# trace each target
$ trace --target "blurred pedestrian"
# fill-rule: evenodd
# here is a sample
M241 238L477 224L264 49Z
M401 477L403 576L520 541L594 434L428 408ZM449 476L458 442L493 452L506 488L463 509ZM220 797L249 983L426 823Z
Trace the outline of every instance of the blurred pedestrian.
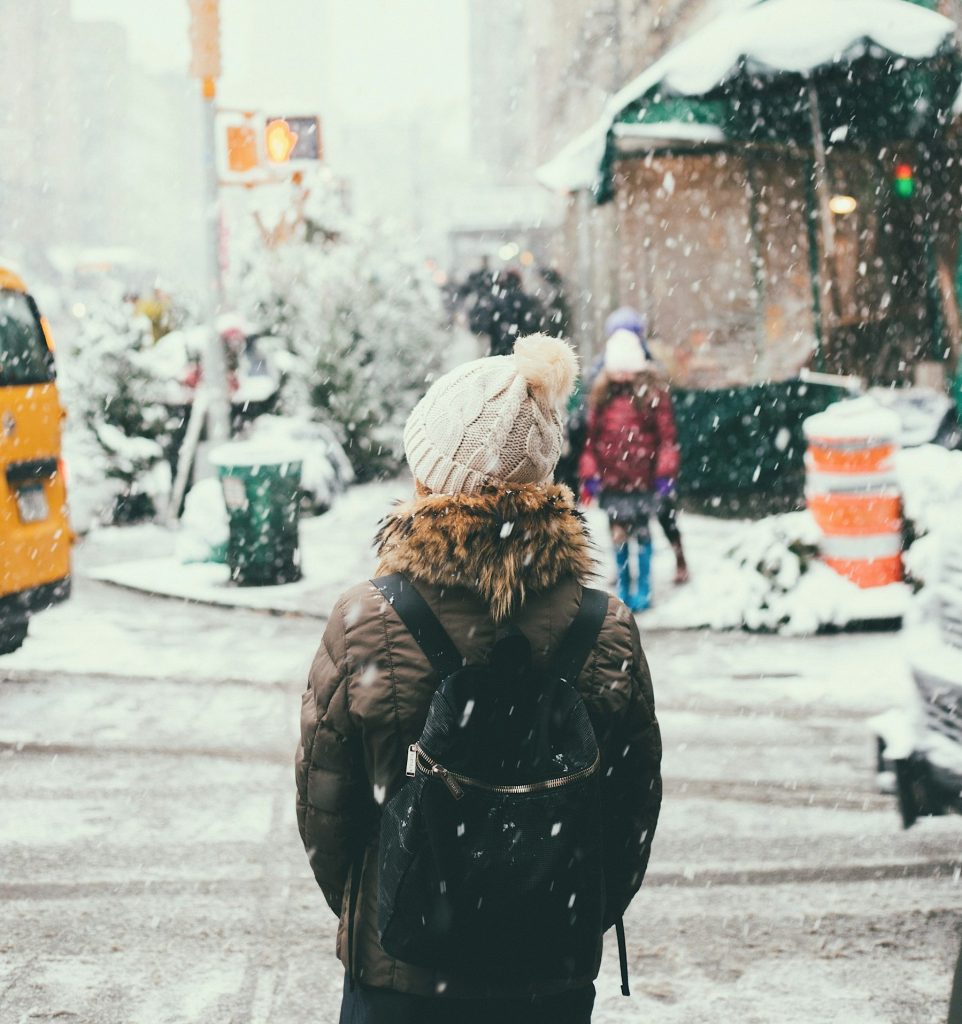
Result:
M607 341L603 368L593 384L588 400L587 435L580 462L583 501L597 500L608 516L618 569L618 596L635 612L650 607L652 549L649 520L658 512L660 502L670 497L680 464L671 398L660 374L646 355L639 337L632 330L617 329ZM635 573L632 579L631 544L635 544Z
M670 488L660 501L657 516L659 524L675 555L676 569L674 580L675 584L683 584L689 581L689 571L678 524L677 480L673 479ZM655 369L661 371L651 352L648 341L647 323L640 313L631 306L623 306L612 312L606 320L605 327L605 337L609 339L616 330L629 330L637 335L647 358Z
M568 490L551 483L562 442L562 410L577 371L573 351L561 340L538 336L520 339L512 355L467 362L441 377L413 411L405 428L405 452L417 486L415 498L390 512L379 533L379 578L348 590L334 606L302 700L301 741L296 760L297 818L312 869L329 906L341 918L336 949L346 971L340 1022L585 1024L590 1020L603 930L617 923L644 878L661 799L660 743L650 679L635 622L618 601L583 585L594 570L590 542ZM516 679L514 662L502 664L513 689L503 711L514 719L567 691L571 696L562 723L581 707L598 751L586 777L598 780L586 819L601 841L557 809L556 788L538 795L547 818L531 834L494 819L485 833L475 814L480 801L491 800L477 782L436 761L425 770L422 743L460 685L506 643L522 644L533 673ZM442 885L434 885L406 916L418 936L428 928L448 957L464 938L456 923L500 908L489 927L467 933L483 952L458 968L432 961L416 965L383 948L398 913L400 880L439 869L436 845L424 844L411 876L390 859L391 837L413 820L403 808L413 794L459 825L437 838L445 851L461 842L471 854ZM545 960L557 933L519 944L518 937L553 925L535 915L511 916L529 895L512 891L514 868L525 859L564 929L589 929L583 951L571 944ZM488 718L472 701L454 717L454 756L499 756L502 735L476 733ZM591 669L565 673L570 688L536 686L570 658L571 639L591 608L595 625L578 633L574 645ZM489 897L456 902L465 873L480 871L491 887ZM597 863L585 892L551 872L578 870L580 863ZM508 967L495 965L512 943L521 950ZM511 858L497 853L504 842L513 843ZM568 771L564 754L551 771ZM413 601L419 628L409 629Z
M541 266L538 271L542 283L536 289L535 294L541 303L545 312L544 323L541 329L544 333L554 337L569 337L571 322L571 312L567 297L566 287L562 275L556 268L549 266Z
M488 258L483 256L480 268L471 272L454 292L455 304L465 312L469 330L475 335L488 335L491 328L491 319L494 306L495 278L490 268Z
M489 356L510 355L518 338L539 331L547 318L546 311L538 299L524 291L521 274L517 270L511 269L497 273L495 281L488 333L490 339Z

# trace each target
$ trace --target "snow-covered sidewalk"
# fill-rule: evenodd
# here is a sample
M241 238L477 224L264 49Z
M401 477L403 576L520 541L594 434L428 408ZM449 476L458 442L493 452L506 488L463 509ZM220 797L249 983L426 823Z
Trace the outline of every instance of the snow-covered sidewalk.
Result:
M79 562L83 576L150 594L213 605L244 608L324 619L341 592L374 572L376 567L373 543L379 521L396 501L409 497L413 486L407 477L351 487L326 514L301 520L300 543L303 576L299 582L276 586L242 587L231 584L227 565L215 563L184 563L177 554L176 534L153 525L102 528L89 536ZM747 524L691 515L684 520L686 542L691 553L695 583L686 588L673 588L674 556L660 534L656 537L655 580L657 607L642 617L647 628L689 628L710 624L714 614L711 608L697 608L703 586L719 578L719 562ZM606 587L615 577L605 515L592 507L585 511L599 561L598 583Z
M153 529L140 532L148 553L130 559L125 527L100 530L95 540L98 560L106 563L85 570L90 578L149 593L209 604L325 618L340 592L375 572L373 541L380 518L386 513L394 502L410 494L410 481L399 479L353 487L340 497L328 514L301 520L300 543L303 576L300 581L279 586L241 587L231 584L227 565L212 563L181 563L168 537ZM109 559L111 548L117 548L118 560Z
M686 586L673 586L674 556L657 525L654 529L654 606L638 618L643 630L752 628L807 635L827 626L842 627L857 620L900 619L908 605L908 589L900 586L862 591L817 561L800 560L795 551L815 546L814 526L805 513L755 523L683 514L680 521L693 580ZM373 541L378 523L394 503L411 495L410 480L400 479L351 487L323 516L301 520L302 580L273 587L239 587L231 584L225 564L182 562L175 549L176 535L153 526L102 529L89 537L80 561L82 573L90 578L156 595L209 604L324 619L341 591L375 572ZM599 561L598 584L613 586L614 565L605 516L596 506L585 511Z

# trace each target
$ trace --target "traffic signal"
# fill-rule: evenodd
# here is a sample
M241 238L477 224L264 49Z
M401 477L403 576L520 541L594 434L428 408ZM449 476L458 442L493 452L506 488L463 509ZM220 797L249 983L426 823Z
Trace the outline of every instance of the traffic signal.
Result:
M320 119L315 115L285 115L267 118L268 127L276 122L283 122L294 139L294 143L286 158L291 160L302 161L307 160L318 161L323 159L323 152Z
M914 168L910 163L901 162L896 166L892 186L894 194L901 199L910 199L914 196L916 189L916 182Z
M228 125L226 130L227 160L228 169L233 172L243 173L253 170L258 164L257 134L251 125L245 124Z
M190 71L192 76L202 79L216 79L220 77L221 70L219 0L188 0L190 19L190 29L191 56Z
M298 139L297 133L293 131L287 121L281 117L269 121L266 126L265 133L266 149L268 158L272 163L279 164L288 162L295 147Z

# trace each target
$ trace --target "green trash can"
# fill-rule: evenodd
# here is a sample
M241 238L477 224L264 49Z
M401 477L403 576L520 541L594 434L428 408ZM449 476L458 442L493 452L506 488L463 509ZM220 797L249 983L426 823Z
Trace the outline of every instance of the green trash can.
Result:
M298 450L241 441L223 444L210 453L210 460L217 468L229 517L229 537L227 545L227 559L231 580L240 586L265 586L294 582L301 578L299 543L299 494L302 460Z

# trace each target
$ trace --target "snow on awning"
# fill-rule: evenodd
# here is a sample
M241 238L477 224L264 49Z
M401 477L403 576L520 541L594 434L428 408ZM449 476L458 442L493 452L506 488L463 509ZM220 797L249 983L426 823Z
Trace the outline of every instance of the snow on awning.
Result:
M540 184L557 191L577 191L594 187L599 175L599 169L604 155L608 125L599 121L586 131L569 142L553 159L537 168L535 175Z
M667 121L665 122L616 123L613 127L614 136L619 140L637 140L645 142L649 146L661 144L668 145L690 144L694 146L723 143L727 139L724 132L719 126L685 121Z
M809 73L822 66L847 63L874 48L913 60L932 58L953 36L956 27L948 18L904 0L772 0L719 18L674 49L612 98L618 113L656 86L681 95L704 95L719 87L742 67L754 74Z
M806 74L826 66L848 63L872 51L916 61L932 58L953 41L955 26L948 18L905 0L769 0L718 17L645 70L611 98L601 119L539 170L538 179L551 187L575 190L596 185L606 137L629 107L648 96L665 94L690 97L710 95L742 71L766 78L785 73ZM597 162L589 169L588 160L596 156ZM690 129L708 126L683 125Z
M559 191L576 191L595 187L599 177L599 171L605 152L607 130L596 124L566 146L549 162L541 166L536 172L537 180L546 187ZM718 126L677 120L648 123L618 123L613 126L613 134L622 144L621 149L630 149L632 139L648 148L659 146L680 148L723 143L726 135Z

